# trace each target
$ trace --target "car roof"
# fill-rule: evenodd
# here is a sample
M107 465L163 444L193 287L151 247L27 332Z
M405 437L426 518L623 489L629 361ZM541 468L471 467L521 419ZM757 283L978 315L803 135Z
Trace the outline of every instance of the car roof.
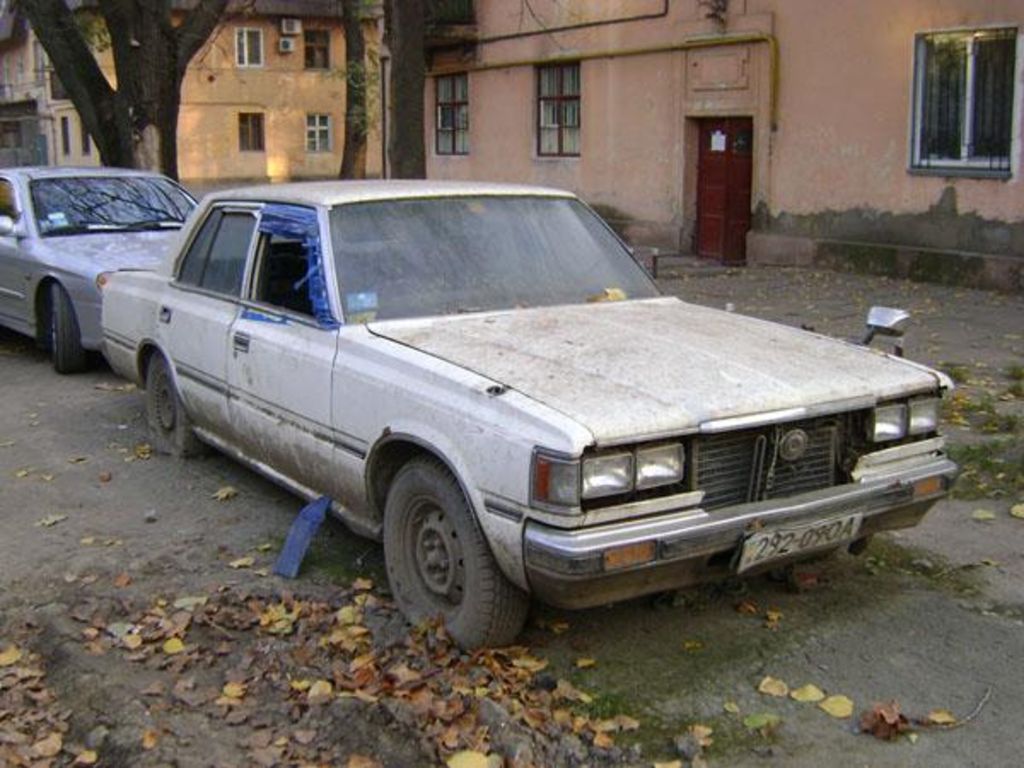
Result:
M20 166L0 169L0 172L10 175L17 175L29 179L56 178L98 177L160 177L159 173L134 169L88 166Z
M212 202L227 200L254 200L330 206L349 203L392 199L435 198L462 196L536 196L566 198L575 197L571 192L545 187L502 183L408 180L341 181L329 181L273 184L222 190L208 194L207 199Z

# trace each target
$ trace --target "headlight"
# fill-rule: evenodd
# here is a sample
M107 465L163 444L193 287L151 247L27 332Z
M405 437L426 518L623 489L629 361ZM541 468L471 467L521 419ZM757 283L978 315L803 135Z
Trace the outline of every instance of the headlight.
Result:
M884 442L898 439L904 437L907 432L907 407L903 404L895 404L875 408L870 419L868 433L868 438L875 442Z
M909 424L908 431L912 436L937 431L939 420L940 402L939 398L925 398L911 401L909 407Z
M614 495L628 492L633 489L634 475L633 455L629 453L619 453L584 459L582 473L582 497L586 499Z
M680 482L683 478L684 464L683 446L679 444L673 444L637 450L636 483L636 488L641 490Z
M580 503L580 466L578 461L551 456L537 451L534 455L532 479L532 499L538 502L562 506L575 507Z

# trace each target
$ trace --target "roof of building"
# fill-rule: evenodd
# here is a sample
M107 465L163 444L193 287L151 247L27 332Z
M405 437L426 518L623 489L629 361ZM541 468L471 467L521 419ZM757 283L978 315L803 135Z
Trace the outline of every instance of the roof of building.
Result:
M500 195L521 196L572 197L572 192L545 187L499 183L414 180L342 181L309 182L263 185L216 191L207 196L208 200L259 200L328 206L349 203L383 200L464 196L496 196Z

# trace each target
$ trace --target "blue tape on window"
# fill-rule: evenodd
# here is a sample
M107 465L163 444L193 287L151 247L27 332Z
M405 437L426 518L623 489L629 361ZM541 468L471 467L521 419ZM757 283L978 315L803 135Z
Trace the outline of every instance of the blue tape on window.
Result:
M262 209L259 232L301 240L307 252L308 266L307 274L299 283L308 283L308 290L315 318L322 327L336 328L340 325L331 311L323 265L323 254L316 211L310 208L281 204L269 204Z

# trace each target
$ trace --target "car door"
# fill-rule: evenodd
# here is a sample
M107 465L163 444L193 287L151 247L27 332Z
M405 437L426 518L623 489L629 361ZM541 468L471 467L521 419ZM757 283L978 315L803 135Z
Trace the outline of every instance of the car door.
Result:
M322 278L322 255L317 214L313 208L274 204L263 207L257 231L257 242L246 300L233 328L228 363L231 420L239 443L248 455L271 466L276 471L317 492L335 495L337 476L334 466L334 438L331 427L331 392L337 328Z
M254 206L224 204L212 208L199 227L176 268L175 277L165 291L158 312L158 331L163 348L170 357L175 371L179 390L187 410L197 425L230 440L231 423L228 405L228 379L227 364L231 342L230 332L239 313L246 269L254 238L258 208Z
M27 285L20 239L13 234L0 237L0 320L5 325L11 326L23 331L28 331L28 319L27 315L29 303L25 294ZM9 178L0 177L0 216L8 216L15 221L19 220L20 211L15 186Z

